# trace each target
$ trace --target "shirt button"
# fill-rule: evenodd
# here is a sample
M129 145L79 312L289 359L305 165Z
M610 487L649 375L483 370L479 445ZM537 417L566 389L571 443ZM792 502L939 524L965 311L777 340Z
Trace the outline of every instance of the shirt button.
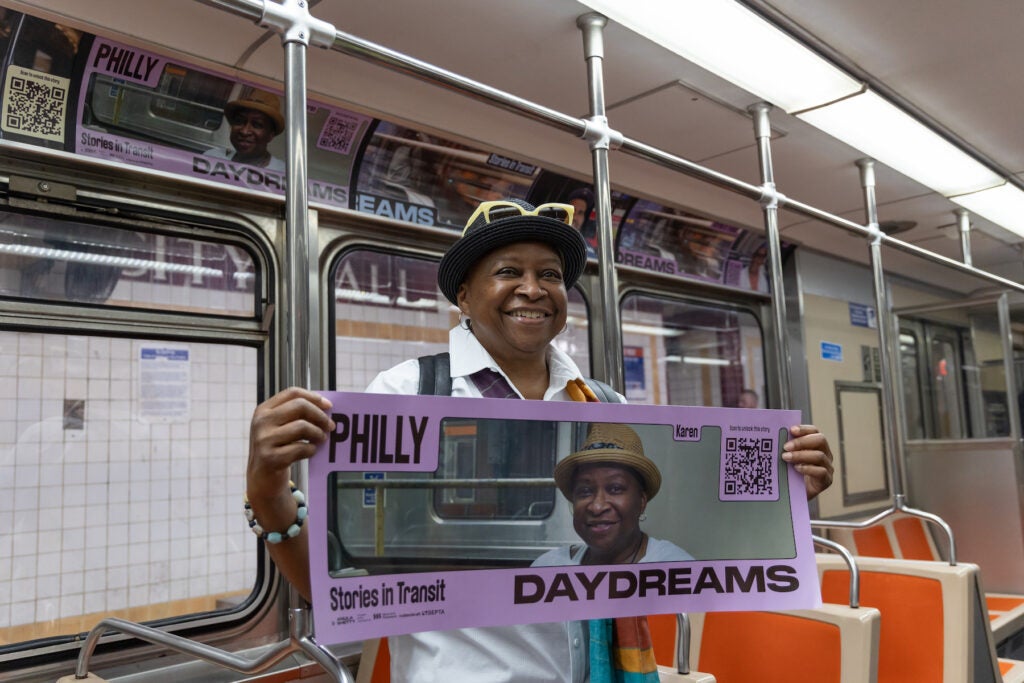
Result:
M575 648L579 648L580 646L580 639L578 638L574 638L573 641L573 647Z

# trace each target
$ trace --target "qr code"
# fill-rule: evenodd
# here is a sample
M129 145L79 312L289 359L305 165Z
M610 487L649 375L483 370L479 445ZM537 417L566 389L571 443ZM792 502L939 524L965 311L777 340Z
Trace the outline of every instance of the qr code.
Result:
M3 98L2 128L6 131L23 134L39 138L62 141L64 136L65 117L67 105L69 79L15 67L10 68Z
M777 499L777 468L774 443L774 438L756 437L726 437L722 463L722 497L749 499Z
M332 112L322 129L317 144L320 148L342 154L349 154L359 130L362 119L358 117L338 112Z

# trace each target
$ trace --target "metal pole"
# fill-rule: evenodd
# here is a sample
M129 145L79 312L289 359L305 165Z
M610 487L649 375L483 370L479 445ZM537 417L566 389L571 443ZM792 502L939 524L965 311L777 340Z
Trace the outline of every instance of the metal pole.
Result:
M894 350L893 339L895 332L892 328L893 318L890 309L881 256L882 233L879 227L875 191L874 160L862 159L857 162L864 194L866 216L869 230L873 236L869 246L877 315L882 375L883 422L888 450L887 462L894 495L900 506L905 496L902 462L903 455L902 442L902 430L896 410L896 398L898 389L893 381L898 375L893 364L899 354Z
M964 264L971 266L972 264L971 243L970 234L971 229L969 212L965 209L959 208L953 212L957 219L957 224L959 228L962 256Z
M791 362L786 331L787 316L782 269L781 244L778 217L779 195L776 190L775 185L770 143L771 131L769 116L771 105L763 102L751 106L748 110L752 117L757 145L762 189L761 202L766 230L770 279L772 290L771 305L773 317L774 361L777 375L775 381L778 388L779 408L792 408L791 371Z
M584 137L597 132L590 121L577 118L440 68L369 41L333 29L321 44L333 50L447 89L560 130ZM753 185L643 143L614 132L615 149L752 199L762 199L764 188ZM1024 292L1024 284L1003 278L888 236L882 236L883 244L1012 290ZM777 195L780 207L863 236L868 232L864 226L788 197ZM253 0L196 0L204 4L219 7L242 16L250 16Z
M1019 410L1018 388L1016 384L1016 375L1014 363L1013 343L1008 295L1005 291L999 298L997 307L1002 345L1010 427L1010 436L1013 440L1015 450L1017 450L1021 434L1021 416Z
M281 31L285 53L286 145L287 150L284 261L280 282L283 308L281 315L285 334L281 342L281 381L284 386L300 385L307 388L312 387L313 363L319 367L319 314L317 276L317 240L309 219L307 173L306 60L308 47L315 34L333 33L333 27L326 27L312 19L305 0L287 0L275 8L265 3L263 23ZM310 656L337 681L352 681L351 674L334 656L313 639L309 607L294 586L289 585L289 636L292 643ZM302 490L308 490L308 463L303 459L293 467L293 478Z
M606 381L618 391L624 392L622 340L618 302L618 283L615 268L614 237L612 226L611 194L608 161L608 153L616 134L608 128L605 104L603 74L603 29L607 22L605 17L595 12L578 17L577 24L583 35L584 51L587 63L590 106L591 113L583 137L589 141L592 152L595 201L597 209L597 223L600 302L603 317L602 326Z

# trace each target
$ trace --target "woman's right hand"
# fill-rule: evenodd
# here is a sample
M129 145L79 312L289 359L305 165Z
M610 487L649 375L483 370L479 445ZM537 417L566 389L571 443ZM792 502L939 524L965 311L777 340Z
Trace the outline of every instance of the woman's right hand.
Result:
M278 499L290 499L288 483L292 464L313 455L335 426L327 413L333 405L327 399L312 391L297 387L291 387L276 394L258 406L254 411L250 431L250 448L247 469L247 494L255 509Z
M254 515L265 530L286 530L296 520L297 508L289 487L290 469L292 464L313 455L335 426L326 412L333 406L327 399L307 389L292 387L279 392L257 407L253 415L250 432L250 450L247 468L247 496ZM308 557L308 534L304 525L299 536L266 546L279 570L307 601L311 599Z

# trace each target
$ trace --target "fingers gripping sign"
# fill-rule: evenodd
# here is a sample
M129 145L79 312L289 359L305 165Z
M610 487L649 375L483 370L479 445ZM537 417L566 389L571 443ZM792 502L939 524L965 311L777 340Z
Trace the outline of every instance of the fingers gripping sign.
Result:
M327 413L333 408L331 402L308 389L293 387L279 392L258 406L253 415L250 431L250 448L247 469L247 516L251 515L250 522L257 520L262 530L278 532L275 540L270 540L273 534L267 536L267 548L277 567L307 601L310 597L308 562L308 535L302 522L306 512L304 498L289 483L291 465L312 456L320 443L324 442L336 426Z
M326 440L335 427L327 412L333 407L327 399L307 389L292 387L276 394L256 408L251 424L249 460L247 470L247 487L249 498L272 497L288 490L289 471L294 462L311 457L319 444Z
M814 425L796 425L790 428L791 439L784 446L783 460L794 465L796 471L803 475L808 499L812 499L830 486L833 480L833 456L826 438Z

